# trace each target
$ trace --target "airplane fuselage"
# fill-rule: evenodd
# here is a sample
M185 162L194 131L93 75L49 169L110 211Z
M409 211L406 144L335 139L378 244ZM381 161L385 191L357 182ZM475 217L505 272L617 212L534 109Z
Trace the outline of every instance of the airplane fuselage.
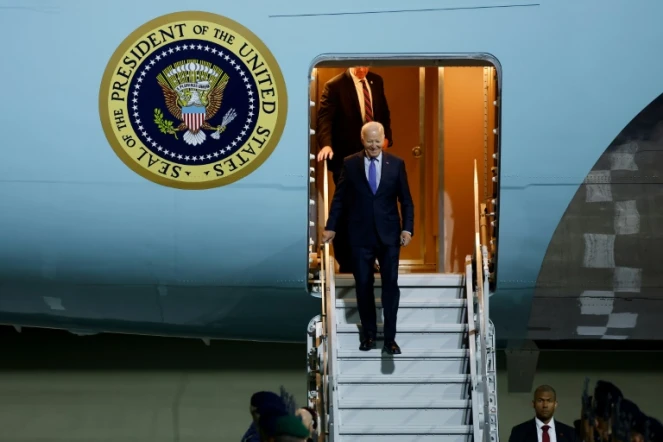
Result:
M257 340L304 341L307 322L320 311L320 300L309 291L310 166L310 86L311 69L321 60L494 59L500 78L500 104L496 286L491 298L491 314L500 340L602 338L659 339L650 326L660 309L658 262L662 151L663 147L662 66L663 31L658 22L663 4L655 1L623 2L607 8L601 0L520 2L507 6L490 1L461 6L449 1L425 1L413 6L391 0L372 6L344 0L332 4L295 1L196 2L197 13L189 13L177 2L142 3L122 0L106 3L25 2L0 14L4 61L0 70L4 102L0 167L0 323L79 330ZM186 90L206 107L198 112L177 106L177 93ZM387 93L395 93L399 85L388 85Z

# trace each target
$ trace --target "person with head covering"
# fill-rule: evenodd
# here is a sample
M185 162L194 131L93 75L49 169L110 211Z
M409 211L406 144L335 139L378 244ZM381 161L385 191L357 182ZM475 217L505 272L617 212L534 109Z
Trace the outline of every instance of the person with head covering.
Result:
M294 396L290 393L282 386L280 388L280 396L284 404L287 411L289 415L294 415L297 409L297 405Z
M282 399L279 395L268 391L261 391L252 395L250 402L250 411L253 421L245 434L241 440L243 442L257 442L261 441L260 421L261 417L273 416L278 417L286 415L287 411Z
M611 418L612 440L616 442L644 442L644 438L646 417L640 410L636 404L629 400L625 399L619 399L615 405L613 412L613 420Z
M612 416L615 405L623 396L622 392L612 383L605 381L599 380L596 384L593 397L594 397L593 405L595 414L595 420L594 425L601 439L605 441L609 441L612 430L610 421Z
M278 430L278 423L281 418L289 416L287 413L282 415L268 413L261 416L259 420L258 426L262 442L273 442L277 434Z
M605 381L599 380L596 384L594 392L594 399L595 409L597 416L603 419L609 419L612 413L612 410L619 399L623 398L622 392L612 383Z
M581 399L581 418L579 422L579 428L576 428L577 434L579 439L585 442L597 442L598 435L594 430L595 421L593 401L593 396L589 395L589 385L590 381L589 378L585 378L583 393Z
M645 433L644 442L663 442L663 424L658 420L651 417L647 417L645 424Z
M582 405L581 412L579 440L586 442L600 442L600 438L598 433L595 429L596 423L593 400L593 396L585 396L582 400Z
M287 415L277 418L273 421L274 425L266 426L266 442L306 442L309 432L299 416Z

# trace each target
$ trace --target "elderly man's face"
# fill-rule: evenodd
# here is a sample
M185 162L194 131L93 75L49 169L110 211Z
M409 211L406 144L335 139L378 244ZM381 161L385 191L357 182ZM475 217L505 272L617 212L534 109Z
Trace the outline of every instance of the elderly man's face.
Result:
M358 66L352 68L353 74L360 80L365 78L369 70L369 68L365 66Z
M362 136L362 142L365 148L366 153L370 157L377 157L380 153L383 145L384 139L384 135L377 129L370 128L372 129L365 130Z

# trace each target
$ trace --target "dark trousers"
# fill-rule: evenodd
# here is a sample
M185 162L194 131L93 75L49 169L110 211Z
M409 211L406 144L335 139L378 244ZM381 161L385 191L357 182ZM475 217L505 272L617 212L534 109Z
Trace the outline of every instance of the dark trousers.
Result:
M398 271L400 246L379 244L372 247L357 246L352 248L353 264L359 315L365 337L375 338L377 331L377 318L374 291L374 265L376 257L379 261L382 284L382 293L381 297L384 314L384 338L386 345L395 341L397 317L400 298L400 290L398 284Z
M339 273L353 273L353 262L352 253L349 242L348 229L348 222L347 213L344 211L338 221L334 238L332 242L334 249L334 256L339 265ZM337 185L340 177L341 171L340 169L332 171L334 184Z

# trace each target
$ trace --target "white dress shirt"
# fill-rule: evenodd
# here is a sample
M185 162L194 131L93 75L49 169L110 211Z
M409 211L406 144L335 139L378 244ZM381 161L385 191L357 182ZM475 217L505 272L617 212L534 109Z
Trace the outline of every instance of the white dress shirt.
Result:
M354 75L351 69L348 70L354 82L356 89L359 103L362 117L362 120L365 124L365 108L363 88L362 80L361 80ZM374 110L372 92L369 81L364 77L371 101L371 105ZM373 114L375 115L374 111Z
M550 442L557 442L555 428L555 422L553 417L548 424L545 424L537 418L535 418L535 421L537 429L538 442L543 442L543 431L542 427L545 425L549 426L548 432L550 440Z

